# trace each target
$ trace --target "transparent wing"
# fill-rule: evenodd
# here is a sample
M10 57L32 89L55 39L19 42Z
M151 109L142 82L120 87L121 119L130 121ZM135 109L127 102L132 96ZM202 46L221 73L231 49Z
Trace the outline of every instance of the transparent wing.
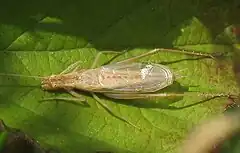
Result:
M161 89L172 84L173 82L173 74L169 68L163 65L157 64L132 63L130 64L114 64L103 66L99 68L99 74L98 76L99 82L103 88L111 91L123 93L144 92L153 92Z

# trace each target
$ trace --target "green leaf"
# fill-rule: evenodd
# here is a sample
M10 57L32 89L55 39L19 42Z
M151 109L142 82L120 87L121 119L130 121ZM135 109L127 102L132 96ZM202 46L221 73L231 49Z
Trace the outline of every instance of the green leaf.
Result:
M221 41L227 39L224 30L228 25L235 23L239 20L238 4L227 2L196 1L185 0L181 1L155 0L125 0L117 1L105 0L101 1L85 0L79 1L75 0L63 1L17 1L5 2L0 7L0 72L39 76L46 76L59 73L65 69L71 64L79 60L81 61L81 68L89 68L98 52L103 51L122 51L127 48L131 50L115 60L119 60L138 55L156 47L167 48L177 47L183 49L205 52L225 52L233 55L238 51L231 44ZM180 108L201 101L202 97L185 96L181 98L162 98L153 104L146 100L136 101L112 100L104 99L105 104L109 106L114 113L141 127L145 131L141 132L112 116L97 104L95 100L88 95L84 95L87 99L90 107L83 107L66 102L53 102L39 103L43 98L69 96L63 93L42 91L39 87L40 80L28 78L0 76L1 91L0 116L10 126L22 129L43 144L51 145L66 153L81 152L92 152L100 150L119 152L145 152L175 152L182 140L190 129L199 122L213 115L221 114L227 99L221 98L211 100L192 107ZM140 60L140 61L167 64L175 72L185 76L165 90L171 92L195 91L211 93L238 93L239 91L234 72L232 68L236 65L231 57L223 60L201 59L179 54L169 53L160 53ZM102 55L98 66L108 61L114 55Z

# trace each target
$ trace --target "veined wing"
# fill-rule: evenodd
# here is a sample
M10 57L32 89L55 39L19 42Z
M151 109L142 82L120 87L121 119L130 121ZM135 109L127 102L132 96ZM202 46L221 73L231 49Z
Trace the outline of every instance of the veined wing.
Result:
M100 67L99 70L98 81L102 88L107 90L110 91L122 93L134 93L138 92L138 93L142 92L143 93L150 92L154 92L172 84L174 80L173 74L170 69L166 66L158 64L151 64L137 63L125 64L121 64L115 63L117 64L112 64Z

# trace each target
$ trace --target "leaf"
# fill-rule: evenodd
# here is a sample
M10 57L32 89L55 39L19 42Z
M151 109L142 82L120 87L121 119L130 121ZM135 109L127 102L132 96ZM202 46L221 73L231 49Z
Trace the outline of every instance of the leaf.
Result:
M238 21L237 8L238 4L234 4L220 1L213 5L211 1L195 1L185 0L181 1L156 0L112 1L108 0L96 1L85 0L81 1L52 1L20 1L5 2L0 9L0 36L1 62L0 73L14 73L26 75L43 76L60 73L71 64L79 60L81 61L81 68L89 68L98 52L103 51L122 51L127 48L131 50L116 60L132 57L157 47L166 48L178 48L206 52L213 52L218 51L222 52L233 53L233 45L219 42L226 26ZM222 112L226 99L222 98L208 101L195 106L182 109L179 108L201 101L200 97L186 96L180 99L170 98L158 100L158 104L151 104L144 100L134 102L104 99L105 103L111 108L112 112L141 127L144 131L142 132L113 117L97 104L95 100L88 95L86 95L90 107L82 107L66 102L54 102L38 103L43 98L68 96L63 93L42 91L39 87L40 81L36 79L1 76L0 81L1 86L0 93L1 100L0 111L0 117L4 119L7 125L22 129L41 143L53 146L64 152L94 152L100 150L116 152L168 152L175 152L188 130L201 121L211 116ZM194 91L214 93L238 93L239 91L232 68L232 58L216 61L209 59L195 59L185 55L169 53L161 53L145 58L139 61L167 64L175 72L185 76L165 90L171 92ZM108 61L114 55L102 55L98 66Z

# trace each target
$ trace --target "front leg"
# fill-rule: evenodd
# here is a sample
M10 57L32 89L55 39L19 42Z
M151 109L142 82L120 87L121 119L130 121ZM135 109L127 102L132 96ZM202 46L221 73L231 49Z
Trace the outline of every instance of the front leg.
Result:
M72 98L64 97L55 97L51 98L45 98L39 101L39 102L52 101L60 100L61 101L67 101L75 105L80 105L86 107L87 106L88 107L90 106L86 103L85 99L84 101L78 98L76 98L70 97ZM82 103L79 103L80 102Z
M100 59L101 54L121 54L121 52L113 51L101 51L100 53L99 51L95 58L90 68L95 68L98 62L99 62L99 57ZM74 71L78 70L78 69L80 65L80 63L81 63L83 62L79 60L79 61L76 62L67 67L67 68L60 73L61 74L65 74L70 72L74 72Z
M86 99L81 95L73 90L66 90L68 93L74 97L78 98L82 101L86 101Z
M95 58L90 68L92 69L96 67L96 66L99 61L99 57L100 59L101 54L121 54L121 52L113 51L101 51L100 53L99 51Z
M86 99L81 95L71 89L65 89L69 94L73 96L74 97L61 97L45 98L43 99L39 102L48 101L58 100L67 101L74 102L74 104L81 102L82 105L87 106L85 105L90 106L86 103Z
M74 63L69 66L63 71L59 74L64 74L75 71L79 68L81 61L78 61Z

